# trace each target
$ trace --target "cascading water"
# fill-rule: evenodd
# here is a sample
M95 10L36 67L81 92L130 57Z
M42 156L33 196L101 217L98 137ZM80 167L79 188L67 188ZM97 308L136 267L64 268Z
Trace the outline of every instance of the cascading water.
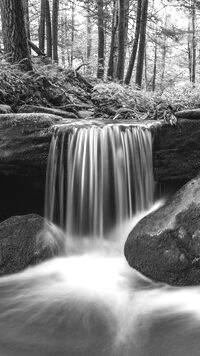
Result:
M101 126L95 125L83 127L69 127L65 125L56 127L51 144L48 162L46 186L46 192L45 211L47 219L55 222L65 230L68 236L84 236L103 237L114 226L122 227L124 222L131 219L135 214L149 208L153 202L153 188L154 190L152 163L152 143L150 130L143 126L115 124Z
M107 240L95 238L96 249L81 252L80 245L82 239L78 238L78 254L68 254L71 247L66 237L66 249L68 256L58 257L19 273L1 278L0 283L0 356L199 356L200 343L199 339L200 321L200 288L175 288L154 283L128 266L120 249L115 252L112 239ZM55 129L51 145L48 165L46 195L46 215L49 221L54 221L66 230L64 234L74 236L90 235L100 237L107 235L110 229L116 227L116 236L123 235L124 239L128 236L125 227L126 219L134 225L141 216L147 214L143 211L151 207L153 199L152 156L150 131L146 128L116 124L104 126L100 125L70 127L66 124ZM63 234L57 236L49 231L47 236L40 235L42 245L56 243L63 240ZM151 209L157 209L161 203L156 203ZM119 234L119 225L123 228ZM103 250L98 248L103 244Z

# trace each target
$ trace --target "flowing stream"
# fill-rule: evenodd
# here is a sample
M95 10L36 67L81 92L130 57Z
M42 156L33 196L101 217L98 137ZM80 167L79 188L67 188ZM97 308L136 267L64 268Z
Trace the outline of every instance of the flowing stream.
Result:
M80 125L76 127L65 125L55 128L50 150L48 163L45 206L46 219L55 223L65 231L62 255L51 260L16 274L0 278L0 356L200 356L200 288L175 288L162 284L155 283L129 267L123 256L123 245L131 228L146 214L158 208L163 202L153 202L154 186L152 164L152 145L151 134L148 127L122 124L108 125ZM64 238L62 233L60 236L50 236L51 243Z

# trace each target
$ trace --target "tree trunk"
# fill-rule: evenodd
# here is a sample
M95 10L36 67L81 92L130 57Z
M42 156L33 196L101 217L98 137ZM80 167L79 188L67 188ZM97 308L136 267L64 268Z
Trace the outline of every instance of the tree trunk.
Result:
M51 26L51 22L50 9L49 0L46 0L45 13L46 27L46 31L47 39L46 37L47 49L47 56L50 58L52 58L52 37Z
M125 37L124 35L125 39L125 61L126 59L126 54L128 42L128 33L129 17L129 0L126 0L125 3Z
M138 55L137 61L136 76L136 84L140 89L142 82L143 71L144 61L144 56L146 40L146 30L147 22L148 4L148 0L143 0L141 14L140 36L139 42Z
M27 38L30 40L30 29L29 14L29 7L28 0L23 0L22 3L23 3L24 15L25 26Z
M196 0L193 0L192 3L192 37L192 65L191 80L193 84L195 84L196 78Z
M187 40L188 48L188 62L189 78L190 82L192 82L192 59L191 46L190 31L191 33L190 19L191 21L190 16L190 9L189 11L188 26L188 36Z
M65 4L61 3L61 61L64 68L66 64L65 51L65 46L67 35L67 16L66 8Z
M165 33L164 33L163 37L162 52L162 58L161 67L162 65L161 74L161 80L160 82L161 86L161 90L164 90L165 84L164 86L165 72L166 63L167 47L167 37ZM168 26L168 18L166 12L165 14L165 21L164 25L166 29Z
M41 0L40 7L40 15L39 32L39 48L43 53L45 49L45 16L46 4L46 0Z
M97 4L98 6L98 65L97 74L97 78L102 79L103 79L104 75L104 19L103 4L104 6L103 0L98 0Z
M17 62L24 60L23 63L21 61L21 69L26 70L31 70L32 68L29 51L28 44L25 27L23 7L21 0L2 0L1 2L3 22L3 31L4 43L5 49L4 47L5 53L9 56L8 60L12 63Z
M112 80L114 77L114 55L116 51L117 31L118 23L118 2L119 1L115 0L113 2L113 7L112 26L111 41L110 48L110 52L109 56L108 65L107 77Z
M75 6L73 2L71 5L71 67L73 67L74 51L74 41L75 25Z
M86 61L88 62L87 73L89 76L91 73L91 62L90 64L91 59L92 43L92 24L91 17L88 10L87 15L87 36L86 53Z
M124 71L125 61L125 13L126 15L125 6L125 1L127 0L119 0L119 20L118 39L118 57L117 68L117 72L116 76L119 81L123 82Z
M155 41L154 54L154 63L153 72L152 87L152 91L154 92L156 88L156 83L157 67L157 48L158 44L157 46L157 41Z
M130 82L134 66L137 52L139 37L140 32L140 28L141 14L142 0L138 0L137 3L137 10L136 21L135 36L133 44L133 46L129 63L125 79L125 84L130 84Z
M56 62L58 62L58 16L59 4L59 0L53 0L52 20L52 27L53 51L53 60Z
M147 50L147 46L145 46L144 57L144 77L145 83L144 81L145 85L145 90L147 90L148 84L148 64L147 55L148 51Z

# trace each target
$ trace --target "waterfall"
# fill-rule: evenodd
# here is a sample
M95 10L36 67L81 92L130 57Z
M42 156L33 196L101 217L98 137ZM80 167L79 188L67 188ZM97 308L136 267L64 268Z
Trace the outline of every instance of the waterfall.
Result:
M152 140L150 130L144 126L128 125L119 123L115 124L96 125L98 124L76 126L62 125L55 127L51 143L48 161L46 183L45 214L47 219L56 223L66 231L67 235L74 236L84 236L103 237L113 228L122 226L124 222L131 219L135 214L147 209L152 205L154 185L152 163Z
M200 320L200 287L177 288L155 283L128 266L120 249L116 252L113 247L115 243L110 239L94 239L97 248L67 254L28 268L21 272L0 278L0 355L5 356L158 356L199 356L200 344L199 340ZM47 218L64 228L68 235L92 235L96 237L104 237L111 228L115 225L118 239L120 238L119 226L122 225L124 238L128 237L124 227L125 220L131 220L132 227L138 218L158 208L162 202L157 202L147 211L153 200L152 146L151 134L148 127L122 124L90 125L86 124L77 126L63 125L55 128L51 144L48 162L45 207ZM57 243L57 236L49 232L46 236L40 235L42 248ZM66 239L69 247L69 239L62 233L59 239ZM100 245L104 245L102 251L98 250ZM83 240L78 239L79 246Z

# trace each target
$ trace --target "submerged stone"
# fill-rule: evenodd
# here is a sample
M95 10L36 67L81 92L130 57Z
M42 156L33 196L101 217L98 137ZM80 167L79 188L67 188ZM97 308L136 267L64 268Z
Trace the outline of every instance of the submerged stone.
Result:
M142 219L130 233L125 245L125 256L129 264L149 278L174 285L196 285L200 283L200 177L197 177L185 185L161 208Z

